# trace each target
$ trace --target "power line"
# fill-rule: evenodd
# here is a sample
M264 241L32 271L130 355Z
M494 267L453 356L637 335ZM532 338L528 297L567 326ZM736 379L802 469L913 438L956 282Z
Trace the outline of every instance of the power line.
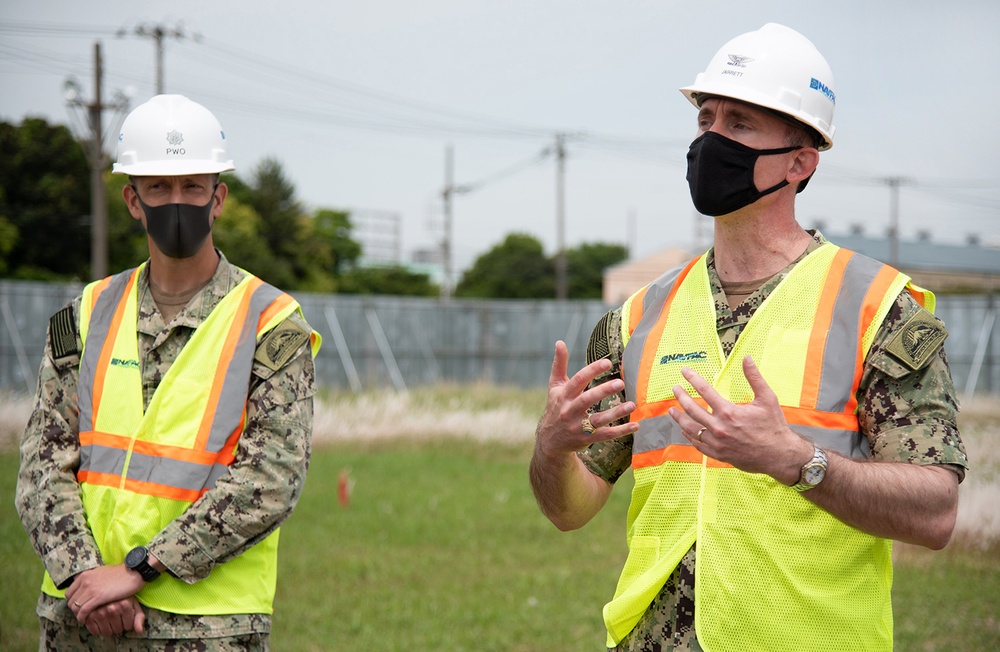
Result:
M196 48L178 47L175 55L204 64L207 56L219 63L205 68L253 81L259 89L266 82L268 101L209 91L197 93L236 113L298 124L305 122L319 125L432 138L460 136L508 140L549 140L559 129L524 124L416 100L340 79L203 37L195 40ZM621 136L581 131L573 148L622 159L659 165L684 166L684 158L676 154L687 149L688 140ZM906 186L949 202L986 210L997 210L1000 200L959 194L955 191L993 190L1000 186L999 179L928 179L908 177ZM34 22L0 21L0 33L35 38L63 38L125 35L128 31L121 27ZM69 70L82 74L80 58L14 46L8 42L0 44L0 55L22 66L49 73L64 74ZM828 182L877 187L885 185L884 178L825 163L820 167ZM136 36L157 38L160 48L163 38L187 36L181 27L143 26L136 28ZM108 75L134 82L144 81L133 76L117 73ZM508 174L501 170L497 179L520 170L518 163ZM493 183L492 177L475 183ZM162 73L158 73L158 85L162 87ZM523 165L531 167L534 156ZM279 98L283 93L289 97L284 102Z

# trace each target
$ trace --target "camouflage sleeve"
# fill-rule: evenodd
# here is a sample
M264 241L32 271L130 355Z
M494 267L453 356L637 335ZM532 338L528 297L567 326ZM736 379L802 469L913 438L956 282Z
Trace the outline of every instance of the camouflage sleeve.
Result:
M16 484L15 503L22 523L35 550L57 586L65 588L77 573L103 565L100 553L87 523L76 474L80 458L76 388L81 346L76 326L80 297L53 316L48 328L32 412L20 443L20 465Z
M613 362L610 370L597 378L591 383L592 387L621 376L621 359L623 348L621 337L621 308L606 313L598 322L593 331L587 349L587 364L605 357ZM629 434L609 441L596 442L578 454L590 472L613 484L631 465L633 436ZM593 408L592 412L607 410L626 401L624 390L605 399ZM616 425L627 421L627 417L612 423Z
M294 313L258 345L247 404L246 427L239 441L237 455L228 475L221 477L216 485L155 537L147 547L175 576L189 583L204 579L215 566L238 556L276 530L291 513L303 489L310 458L313 424L313 397L315 393L315 371L309 344L310 328L298 313Z
M956 393L943 345L947 332L943 323L918 304L906 290L898 297L876 335L866 360L859 390L859 422L870 443L873 459L921 464L947 465L963 479L969 464L957 425Z

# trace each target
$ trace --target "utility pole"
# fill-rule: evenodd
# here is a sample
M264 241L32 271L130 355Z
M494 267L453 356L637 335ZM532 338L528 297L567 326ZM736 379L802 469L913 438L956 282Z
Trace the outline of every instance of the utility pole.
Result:
M637 233L637 217L635 208L630 208L627 213L626 220L626 245L629 258L634 258L637 250L637 243L636 239Z
M555 151L557 160L556 181L556 211L557 233L557 249L555 265L556 269L556 299L561 301L567 299L568 293L568 283L567 264L565 248L565 216L564 197L565 175L565 134L556 133Z
M141 24L134 29L136 35L153 39L156 47L156 95L164 94L164 38L171 37L178 39L182 39L187 36L179 25L171 29L158 24L154 25ZM201 36L197 34L193 37L197 40Z
M456 190L453 179L453 145L447 144L445 155L445 185L442 191L444 218L444 233L441 250L444 267L444 280L441 290L441 296L446 301L451 298L453 286L452 248L452 196Z
M107 204L103 178L103 173L110 161L104 150L103 142L104 138L102 115L105 109L113 109L124 112L128 104L128 98L120 92L116 94L115 102L105 104L102 100L102 88L103 68L100 42L94 42L94 101L87 103L80 97L79 86L73 79L65 82L66 96L69 106L86 110L90 139L84 149L91 169L91 275L94 280L108 276L108 226Z
M888 237L889 237L889 259L888 264L898 268L899 264L899 196L900 186L908 180L898 176L896 177L886 177L878 180L890 187L890 225Z

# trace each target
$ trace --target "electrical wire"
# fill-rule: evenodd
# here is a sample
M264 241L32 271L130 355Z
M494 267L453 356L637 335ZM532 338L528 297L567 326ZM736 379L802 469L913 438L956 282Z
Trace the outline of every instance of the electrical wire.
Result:
M172 54L202 64L206 69L253 82L255 93L251 98L190 86L190 82L180 85L232 112L263 119L433 138L460 136L508 140L550 140L559 133L579 151L658 165L684 166L683 152L689 144L687 140L618 136L589 132L571 132L509 121L408 98L323 74L198 35L180 47L172 48ZM897 178L896 183L950 202L991 211L1000 210L1000 200L956 191L996 190L1000 185L999 179L943 179ZM8 42L0 43L0 59L49 74L87 75L89 64L75 57L42 49L18 47ZM142 36L121 27L6 21L0 23L0 34L36 38L109 37ZM826 181L871 187L886 186L889 179L833 165L821 166ZM454 191L472 191L542 163L553 151L547 147L538 154L473 183L455 187ZM135 85L149 80L120 72L116 66L105 63L105 74Z

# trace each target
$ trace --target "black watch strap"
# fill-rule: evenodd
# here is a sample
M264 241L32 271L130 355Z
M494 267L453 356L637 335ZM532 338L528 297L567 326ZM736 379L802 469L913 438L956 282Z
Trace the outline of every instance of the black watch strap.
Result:
M147 549L141 545L129 551L124 562L126 567L139 573L143 580L148 583L158 578L161 573L149 564L149 554Z

